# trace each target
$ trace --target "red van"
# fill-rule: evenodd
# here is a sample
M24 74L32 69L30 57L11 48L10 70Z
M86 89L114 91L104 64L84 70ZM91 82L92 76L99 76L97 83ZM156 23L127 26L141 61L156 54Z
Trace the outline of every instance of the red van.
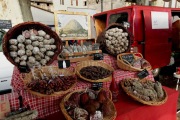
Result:
M171 55L172 51L172 17L175 16L180 16L180 9L176 9L160 7L150 6L139 6L133 5L135 6L129 6L98 13L93 16L94 18L95 25L97 37L109 24L114 23L121 23L128 22L129 24L128 31L133 35L132 39L133 43L131 46L131 50L135 50L143 54L144 58L148 60L151 64L153 68L153 69L158 68L160 68L169 64L170 62Z

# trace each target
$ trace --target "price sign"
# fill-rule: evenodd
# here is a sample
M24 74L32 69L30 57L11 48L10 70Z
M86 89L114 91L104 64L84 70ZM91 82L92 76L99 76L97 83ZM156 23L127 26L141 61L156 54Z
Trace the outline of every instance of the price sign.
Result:
M103 83L102 82L98 82L96 83L92 83L92 87L90 87L94 90L98 90L102 88L103 87Z
M70 67L70 60L58 60L58 67L61 68L66 68Z
M19 65L18 68L21 73L26 73L30 72L30 68L27 66L23 66Z
M0 20L0 29L8 29L12 28L12 25L11 20Z
M130 53L130 54L121 55L121 59L127 61L131 64L135 59L134 55Z
M9 112L10 112L10 106L9 101L0 101L0 120L5 118L5 114Z
M104 56L103 57L103 53L95 53L94 56L94 60L103 60Z
M141 79L142 79L148 76L149 74L147 70L145 69L143 70L136 75Z

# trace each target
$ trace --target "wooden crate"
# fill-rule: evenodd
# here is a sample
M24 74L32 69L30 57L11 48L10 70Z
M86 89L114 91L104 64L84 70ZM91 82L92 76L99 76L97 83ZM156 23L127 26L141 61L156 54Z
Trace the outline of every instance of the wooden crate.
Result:
M59 60L70 60L70 62L76 62L88 60L92 60L94 58L93 55L93 54L98 53L102 53L102 50L91 50L93 51L80 52L66 53L61 53L61 57L62 55L63 57L62 59L59 54L58 59ZM70 40L66 40L65 42L65 46L69 46L68 41ZM83 45L83 41L84 42L88 40L81 40L81 43L79 44ZM96 42L94 39L94 43L96 43ZM76 57L78 56L83 56L81 57Z

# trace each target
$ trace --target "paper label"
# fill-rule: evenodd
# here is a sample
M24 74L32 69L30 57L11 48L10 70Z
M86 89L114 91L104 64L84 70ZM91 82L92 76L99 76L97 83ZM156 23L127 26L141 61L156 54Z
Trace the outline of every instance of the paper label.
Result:
M168 12L159 12L151 11L151 15L152 29L169 29L169 25Z
M5 118L5 114L9 112L10 112L10 106L9 101L0 101L0 119L4 119Z

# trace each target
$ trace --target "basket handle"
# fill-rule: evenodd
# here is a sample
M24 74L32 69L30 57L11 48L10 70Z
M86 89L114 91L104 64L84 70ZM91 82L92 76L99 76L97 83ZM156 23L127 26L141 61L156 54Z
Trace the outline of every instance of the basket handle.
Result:
M151 70L152 68L151 64L146 60L146 62L151 66L149 66L144 69L148 70ZM141 66L142 68L142 63Z
M72 71L75 76L76 72L76 68L72 66L69 68L68 69Z

